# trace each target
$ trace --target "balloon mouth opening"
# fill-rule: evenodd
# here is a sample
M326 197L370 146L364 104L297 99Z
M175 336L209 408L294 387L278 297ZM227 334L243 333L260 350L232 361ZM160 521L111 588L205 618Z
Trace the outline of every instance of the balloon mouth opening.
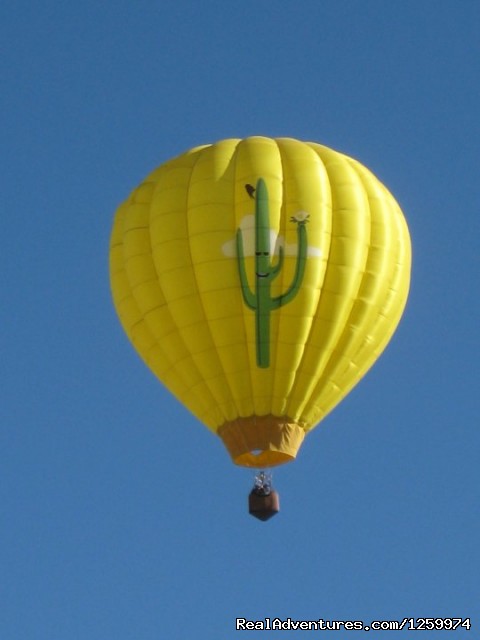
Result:
M294 460L305 436L305 430L287 417L278 417L269 414L268 416L241 418L226 423L218 430L218 434L226 447L234 463L241 466L252 468L266 468L281 465Z
M290 462L294 460L295 456L281 451L267 450L261 451L256 450L244 453L234 458L235 464L246 467L253 468L265 468L276 466Z

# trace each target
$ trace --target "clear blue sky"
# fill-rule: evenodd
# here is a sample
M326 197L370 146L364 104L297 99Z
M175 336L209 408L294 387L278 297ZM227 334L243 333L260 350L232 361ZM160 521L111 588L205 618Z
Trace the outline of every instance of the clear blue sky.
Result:
M227 2L167 0L57 2L16 0L0 8L2 97L1 404L0 639L5 640L129 640L306 637L307 631L235 632L235 617L346 620L393 620L408 617L472 617L471 632L422 632L421 638L478 638L480 633L479 226L480 5L477 1L293 0ZM114 209L152 168L194 145L254 134L283 135L321 142L353 156L371 168L398 198L411 228L414 256L412 291L404 319L384 356L351 395L308 438L296 462L275 471L274 480L282 498L282 513L265 525L248 516L245 505L253 473L233 466L221 443L171 398L138 359L120 328L111 303L108 276L108 244ZM404 638L409 632L342 631L325 635L338 640Z

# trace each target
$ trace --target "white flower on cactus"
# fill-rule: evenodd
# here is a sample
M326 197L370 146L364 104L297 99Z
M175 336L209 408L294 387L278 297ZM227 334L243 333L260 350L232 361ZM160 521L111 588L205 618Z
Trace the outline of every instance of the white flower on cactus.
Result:
M305 211L298 211L289 219L293 222L305 224L308 221L310 214Z

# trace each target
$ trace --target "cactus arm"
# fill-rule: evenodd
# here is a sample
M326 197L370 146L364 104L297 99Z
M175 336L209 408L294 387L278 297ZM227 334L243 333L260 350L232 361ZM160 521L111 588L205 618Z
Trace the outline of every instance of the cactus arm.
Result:
M243 243L243 238L241 229L237 230L236 238L237 258L239 274L241 283L243 299L248 307L253 310L256 310L257 306L257 302L256 297L251 290L249 286L245 267L245 263Z
M276 309L290 302L297 294L304 276L307 256L307 238L306 225L302 223L298 223L297 233L298 243L298 252L295 272L293 280L289 288L284 294L272 299L272 309Z
M271 280L273 280L279 273L283 266L284 256L284 251L283 246L280 245L279 250L279 259L277 265L271 267Z

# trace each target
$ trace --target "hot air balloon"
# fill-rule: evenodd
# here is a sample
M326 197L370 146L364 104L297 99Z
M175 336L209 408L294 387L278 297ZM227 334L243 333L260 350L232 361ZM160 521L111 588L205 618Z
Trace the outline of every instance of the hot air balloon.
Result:
M411 252L408 228L399 206L385 186L355 159L322 145L285 138L249 137L196 147L156 168L117 210L111 238L110 269L114 305L124 329L139 354L156 376L203 424L220 437L235 464L264 470L294 460L306 434L318 424L356 385L386 347L402 315L409 289ZM261 471L250 496L250 511L264 520L278 511L278 500L266 473Z

